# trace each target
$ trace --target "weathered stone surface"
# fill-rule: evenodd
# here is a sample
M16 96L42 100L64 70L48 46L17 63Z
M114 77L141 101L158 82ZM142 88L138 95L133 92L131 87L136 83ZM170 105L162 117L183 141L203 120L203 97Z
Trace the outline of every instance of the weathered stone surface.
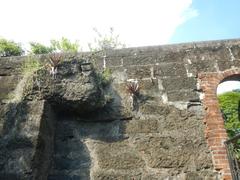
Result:
M167 49L165 50L164 48L160 49L160 50L157 55L156 63L160 63L165 62L167 63L172 62L176 62L181 63L186 53L185 51L180 50L176 48L172 48L172 50L170 46L165 48Z
M141 105L139 110L142 114L146 114L144 115L149 114L158 116L161 115L166 115L169 111L169 110L168 106L159 105L155 104L153 105L150 103L146 103L142 105L142 107Z
M137 79L150 78L151 76L151 68L154 68L151 66L139 66L137 67L134 66L126 68L126 72L128 77L128 79Z
M101 81L101 77L96 74L93 69L89 69L91 66L85 67L86 63L82 65L80 61L67 61L60 64L57 68L58 72L55 78L53 77L44 69L37 72L37 73L33 78L33 87L32 91L28 92L28 98L34 98L35 94L39 94L40 98L46 99L48 101L57 109L63 110L78 114L82 114L88 112L101 108L106 104L102 87Z
M232 55L234 58L239 60L240 58L240 52L239 48L240 46L238 45L234 45L231 47L230 48Z
M169 91L167 93L169 102L170 101L186 101L184 102L193 101L200 101L199 98L199 94L195 91L191 89L187 90L181 90L183 91L179 90Z
M1 58L0 63L0 76L5 76L16 75L20 74L21 68L21 67L23 60L27 57L4 57L6 58Z
M2 121L4 121L4 125L2 134L2 138L0 140L0 144L1 148L0 152L1 162L2 162L1 167L0 174L5 174L6 178L8 175L14 177L17 179L29 179L32 177L36 179L46 178L47 176L48 170L50 163L52 148L54 129L53 130L54 125L50 122L46 125L48 118L51 114L49 111L45 117L44 114L44 108L48 109L47 108L44 101L34 101L32 102L25 102L18 104L9 104L6 109L5 116L2 116ZM40 132L42 128L44 129L41 134Z
M142 173L140 172L135 173L131 172L122 172L108 171L104 170L106 171L98 171L94 173L93 178L93 179L100 180L133 180L131 179L137 180L141 180L142 178Z
M156 65L155 73L158 77L165 76L180 76L182 77L187 76L186 70L184 64L182 63L160 63L157 67Z
M123 59L123 66L126 67L133 65L141 65L150 64L148 65L154 64L156 63L156 59L154 58L154 54L153 56L151 55L143 55L145 54L141 55L135 54L132 56L128 56L128 57Z
M121 170L128 169L134 169L139 168L144 166L144 162L143 160L134 149L130 148L127 142L122 141L124 142L117 142L106 144L98 144L96 148L96 152L98 157L98 164L100 168L105 169L123 169Z
M163 81L163 86L165 87L166 91L171 91L175 89L177 90L192 89L196 89L196 86L197 82L196 78L192 77L186 77L182 78L178 77L175 77L171 78L164 78Z
M0 101L12 98L14 89L15 89L19 81L19 78L21 77L10 75L12 76L0 76L0 82L1 86L0 87Z
M125 133L129 134L136 133L158 133L159 131L158 129L159 125L159 121L155 119L146 120L136 119L128 122L124 122L123 128L124 132Z
M199 99L197 91L197 75L201 72L219 72L239 66L240 40L226 41L195 43L149 47L121 49L107 52L105 59L101 53L66 54L64 61L58 65L58 73L54 79L44 68L36 72L31 80L27 82L30 87L25 87L23 97L17 100L5 99L11 97L11 92L15 92L18 81L23 78L20 72L22 61L27 57L0 58L0 125L0 179L47 179L51 180L96 179L115 179L123 180L127 179L156 180L174 179L178 180L203 179L215 180L222 178L220 173L214 170L211 154L207 146L204 134L204 108ZM126 89L126 82L128 78L139 79L140 92L136 100L137 107L132 112L131 99ZM97 71L105 68L111 68L114 82L105 88L101 83L102 79ZM94 65L95 70L88 64L82 65L82 58ZM44 55L35 57L44 61L48 57ZM178 102L185 104L180 111L177 107Z
M221 45L215 45L217 46L212 46L195 48L190 51L187 52L186 57L192 61L197 62L205 61L205 60L209 61L218 60L223 60L228 61L230 58L229 50L225 47ZM206 64L205 62L204 64Z

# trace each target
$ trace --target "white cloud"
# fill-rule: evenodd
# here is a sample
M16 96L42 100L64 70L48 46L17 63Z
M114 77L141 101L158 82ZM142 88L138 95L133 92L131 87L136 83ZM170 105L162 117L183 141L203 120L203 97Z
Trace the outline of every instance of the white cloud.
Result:
M217 90L217 94L222 94L226 92L230 92L237 89L240 89L240 81L226 81L218 85Z
M100 32L104 32L108 31L110 27L113 27L127 45L133 46L157 45L167 43L178 26L193 17L197 16L197 11L191 8L192 0L100 0L20 0L1 0L0 5L1 9L0 14L0 21L1 25L0 32L0 36L22 42L37 41L45 43L54 38L59 38L64 36L72 40L78 39L80 43L85 45L93 39L94 33L92 29L96 27Z

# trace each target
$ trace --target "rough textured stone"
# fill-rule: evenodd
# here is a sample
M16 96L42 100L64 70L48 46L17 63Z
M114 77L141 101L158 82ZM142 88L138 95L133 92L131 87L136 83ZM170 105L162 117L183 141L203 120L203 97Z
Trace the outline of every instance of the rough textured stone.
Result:
M29 94L27 98L32 98L32 93L34 97L37 92L41 98L48 100L57 109L65 110L71 112L81 114L95 110L103 107L106 103L101 83L102 79L101 75L97 75L90 66L92 64L84 65L78 61L67 61L60 64L57 68L58 72L55 78L51 77L46 70L40 70L37 75L33 77L33 87L32 91L28 92Z
M1 169L0 174L5 174L5 176L12 176L21 179L29 179L32 177L35 179L46 179L47 175L53 148L52 143L53 143L54 127L52 123L53 117L50 122L48 118L52 114L48 111L46 115L44 111L45 105L45 101L34 101L32 102L23 103L16 105L11 103L6 109L5 116L3 116L4 126L4 130L2 133L2 137L0 140L1 151L0 152L1 161L3 164ZM45 122L49 121L49 123Z
M156 65L155 74L156 75L161 77L162 76L180 76L182 77L187 76L186 70L183 63L160 63L157 67Z
M165 87L166 91L171 91L175 89L181 90L188 89L196 89L196 86L197 82L196 78L190 77L186 78L188 77L183 78L178 77L174 77L172 78L164 78L163 81L163 86Z
M187 90L180 91L182 90L168 91L167 93L169 102L170 101L187 101L185 102L192 101L200 101L199 98L199 94L195 91L191 89Z
M123 49L106 52L105 62L101 53L66 54L63 62L59 64L57 76L53 78L44 68L36 72L24 85L24 90L21 98L17 100L11 96L18 86L18 81L23 78L21 74L21 64L26 57L0 58L0 65L0 135L0 179L37 179L62 180L95 179L103 180L107 179L132 180L158 180L173 179L180 180L201 179L214 180L223 178L222 173L214 165L212 161L212 155L208 147L204 132L205 126L203 120L205 111L198 97L197 77L200 72L220 72L239 66L240 40L209 42ZM126 82L128 78L139 79L140 91L134 103L137 108L131 108L131 98L126 89ZM105 68L111 68L114 82L108 86L102 85L101 72ZM35 57L44 62L48 56L42 55ZM186 105L179 109L177 105L180 101ZM94 69L88 62L94 65ZM85 61L81 61L82 57Z

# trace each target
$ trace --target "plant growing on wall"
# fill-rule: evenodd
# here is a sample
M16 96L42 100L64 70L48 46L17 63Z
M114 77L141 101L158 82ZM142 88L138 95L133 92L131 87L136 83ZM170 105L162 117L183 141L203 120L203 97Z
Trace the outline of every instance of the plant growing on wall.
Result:
M32 56L28 56L24 62L23 63L21 69L23 74L32 74L42 67L43 67L42 63L33 57Z
M103 34L98 31L97 28L95 28L93 29L97 36L95 38L93 43L90 43L88 44L90 51L103 51L105 52L107 50L117 49L126 47L126 45L119 40L119 35L115 34L113 27L112 29L111 27L108 34Z
M97 77L98 85L102 86L104 88L108 86L113 80L111 69L107 68L102 71L103 72L97 73Z
M68 39L64 37L63 37L59 40L51 40L51 46L50 46L54 51L54 52L75 53L79 51L80 46L78 42L79 41L72 42Z
M20 44L16 43L13 41L8 40L3 38L0 38L0 57L16 56L19 56L23 54L24 52Z
M51 47L46 46L40 43L35 42L31 42L30 45L31 53L36 54L45 54L52 53L54 49Z
M137 101L137 96L139 95L140 87L138 81L138 80L137 80L132 79L128 80L126 87L126 89L130 97L130 105L133 111L134 110L135 110L136 105Z
M63 59L63 55L60 53L54 53L50 55L49 60L50 63L46 64L46 68L47 68L50 74L50 76L51 74L53 78L56 78L57 72L57 67L62 60Z

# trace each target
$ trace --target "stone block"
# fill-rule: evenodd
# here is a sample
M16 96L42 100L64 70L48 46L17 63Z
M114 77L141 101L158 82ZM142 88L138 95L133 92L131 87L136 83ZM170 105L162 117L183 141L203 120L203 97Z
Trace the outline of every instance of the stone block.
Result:
M162 79L162 83L164 88L168 93L168 91L177 90L184 90L193 89L191 90L197 89L197 79L193 77L172 77L170 78L166 78Z
M158 77L165 76L179 76L183 77L187 76L186 70L183 63L160 63L159 65L154 67L154 75Z
M167 92L168 100L169 101L183 101L187 102L192 101L200 101L199 98L199 96L197 92L190 89L188 90L181 90L169 91Z
M158 129L159 125L159 121L155 119L154 120L148 119L149 120L136 119L138 120L133 120L126 122L124 122L122 129L123 133L129 134L144 133L158 133L159 131Z
M177 50L178 49L173 49L171 50L170 49L166 50L158 51L156 61L156 63L160 63L164 62L168 63L172 62L176 62L181 63L185 55L185 51Z
M188 73L190 73L195 77L196 77L198 73L203 72L214 72L218 70L218 66L216 65L218 65L216 60L212 59L213 60L208 61L210 60L198 61L200 60L194 60L189 64L186 65L186 70L187 68Z
M235 60L231 63L234 67L239 68L240 68L240 59L237 59ZM228 69L230 69L229 67ZM228 67L228 66L227 65L227 67Z
M96 147L96 153L98 161L98 166L102 169L111 169L120 170L135 169L140 168L145 166L145 164L143 160L135 150L130 147L127 143L128 142L120 141L122 142L104 143L98 144Z
M0 76L0 85L1 83L0 90L0 100L4 99L8 99L13 98L14 94L11 94L16 87L18 83L18 78L21 78L17 76Z
M225 61L219 60L217 63L220 71L223 71L231 68L232 65L235 65L235 61L233 62L229 61L231 60ZM240 64L239 62L238 66Z
M156 57L155 59L154 55L146 55L142 54L140 55L136 55L125 57L123 59L123 66L126 67L134 65L152 65L156 63Z
M224 46L220 45L221 46L211 46L198 48L194 48L189 51L188 50L184 58L184 59L188 59L193 62L202 62L206 64L208 63L212 63L210 62L216 60L226 61L230 60L230 54L228 49Z
M151 76L151 70L152 66L129 66L131 67L127 67L126 70L127 75L128 79L137 79L150 78Z
M146 103L146 104L141 105L139 109L139 113L140 112L145 115L162 115L164 116L168 114L169 112L169 108L166 106L159 105Z
M159 93L159 87L158 80L156 79L147 79L139 81L140 89L140 94L142 94L146 96L155 96L159 95L160 91Z
M172 134L170 132L169 135L145 135L135 136L130 139L130 143L139 151L140 151L145 158L144 158L149 167L154 168L172 168L176 170L191 168L192 165L191 162L193 158L198 169L205 168L210 168L212 164L209 152L208 153L206 144L202 145L200 141L194 143L194 139L190 140L192 138L186 138L186 136L181 136L181 133ZM178 131L182 131L180 128ZM201 158L199 158L200 156L201 154Z
M240 45L234 45L230 47L231 52L234 58L240 60Z
M26 57L22 56L18 57L14 57L0 58L0 76L7 76L16 75L20 74L21 70L21 67L23 62Z
M134 171L136 172L127 171L123 172L119 171L109 171L103 170L105 171L97 171L93 173L94 180L142 180L142 173L137 171L138 172Z
M108 56L105 58L106 66L107 67L122 66L123 64L123 57L119 56Z

